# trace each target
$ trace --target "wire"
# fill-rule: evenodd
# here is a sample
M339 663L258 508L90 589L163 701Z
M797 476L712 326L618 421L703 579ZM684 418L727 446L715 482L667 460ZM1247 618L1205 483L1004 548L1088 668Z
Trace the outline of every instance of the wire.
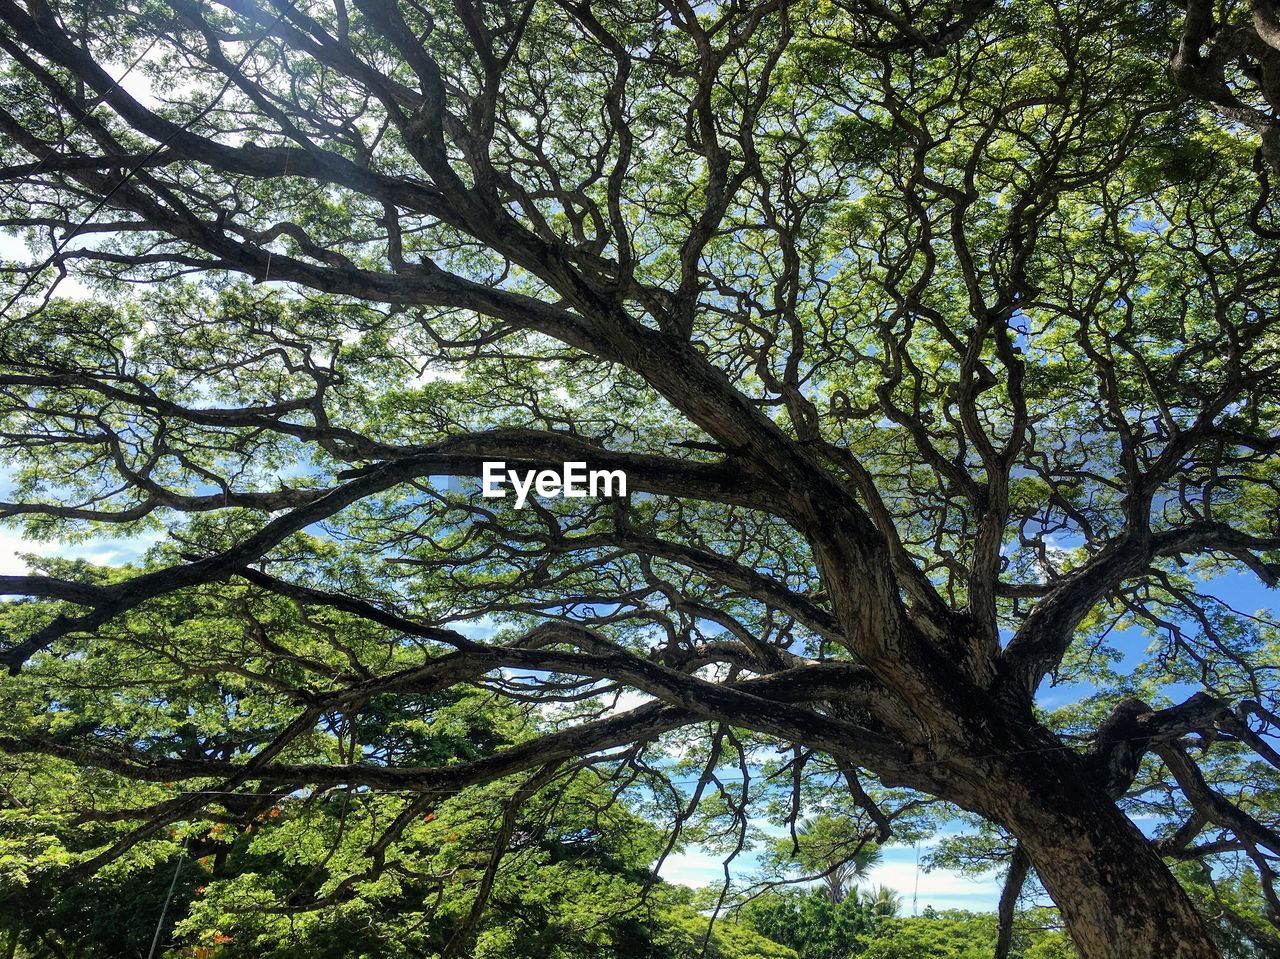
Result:
M920 866L919 843L915 843L915 876L912 903L912 913L913 917L918 916L918 894L920 871Z
M175 891L177 882L186 857L189 838L183 845L178 857L176 868L159 916L154 934L149 949L147 959L154 959L167 911Z
M108 93L118 88L135 68L141 64L160 41L157 35L148 46L126 69L118 78L114 78L108 89ZM103 93L84 113L63 136L64 142L74 135L105 101L107 94ZM26 176L30 177L38 174L45 164L57 151L57 146L51 146L42 158L38 161L36 165Z

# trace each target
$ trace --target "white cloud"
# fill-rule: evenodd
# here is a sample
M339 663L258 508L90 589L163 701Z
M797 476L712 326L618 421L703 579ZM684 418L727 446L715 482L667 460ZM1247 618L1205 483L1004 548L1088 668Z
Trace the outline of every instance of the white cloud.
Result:
M40 555L52 555L58 551L59 545L53 542L28 540L7 530L0 530L0 575L24 575L28 570L27 564L21 558L19 554L26 553L34 553Z
M117 565L135 560L149 547L161 538L161 534L153 533L125 539L107 539L69 545L52 541L26 539L13 531L0 529L0 575L23 575L30 571L28 565L21 557L22 553L43 556L60 556L67 559L81 559L97 565Z
M14 261L21 261L29 257L25 242L19 237L7 231L0 231L0 259Z
M881 885L894 889L901 895L904 913L910 914L913 895L918 901L918 906L921 910L930 905L937 909L960 908L978 911L989 911L995 909L1001 890L1001 882L998 873L980 877L970 877L954 871L941 869L925 872L922 867L917 871L914 850L904 848L886 850L884 860L870 871L864 885Z
M606 717L631 711L655 699L651 695L632 690L624 690L616 695L616 700L606 713Z
M688 886L703 886L722 883L724 878L723 863L723 855L710 853L698 849L674 853L665 860L659 874L665 881ZM737 863L743 863L743 857L739 857Z
M897 891L901 897L901 915L911 915L914 896L919 912L931 905L936 909L966 909L976 911L993 911L997 905L1001 889L1001 878L998 872L975 878L950 870L917 871L914 848L890 847L884 851L884 859L859 883L863 887L885 886ZM671 855L664 863L659 875L669 882L692 886L718 886L723 880L723 855L695 848ZM734 877L749 882L747 878L759 866L756 856L748 851L730 865Z

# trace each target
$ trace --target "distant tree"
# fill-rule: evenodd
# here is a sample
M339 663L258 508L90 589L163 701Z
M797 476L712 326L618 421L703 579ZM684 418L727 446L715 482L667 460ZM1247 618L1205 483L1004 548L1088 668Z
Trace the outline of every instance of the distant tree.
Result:
M797 959L797 953L792 949L773 941L734 921L719 920L712 926L708 937L708 918L688 907L675 907L664 912L661 925L655 927L653 942L639 947L641 951L625 953L625 955L659 956L663 959Z
M897 916L901 908L902 898L899 892L889 887L881 885L858 892L861 904L873 914L878 916L889 917Z
M794 949L801 959L843 959L861 954L883 914L875 910L871 904L854 895L834 904L824 890L790 887L765 893L751 900L736 914L739 921L760 934Z
M859 959L987 959L991 954L996 934L995 917L943 912L920 917L889 921L878 930L878 934L860 955Z
M284 959L355 959L362 956L471 956L495 959L693 959L707 940L708 920L689 905L687 892L656 881L651 868L664 844L663 834L617 800L610 786L588 766L549 785L546 772L457 791L396 793L355 789L243 791L219 798L219 805L167 829L141 855L122 859L77 883L58 882L68 863L120 836L119 808L167 806L182 798L166 785L116 783L97 771L44 763L22 767L6 784L7 809L0 811L0 932L23 959L148 956L154 938L158 955ZM251 602L222 595L226 603L174 600L124 620L133 639L122 637L105 656L93 649L73 664L45 661L46 669L75 671L59 702L31 702L79 729L126 731L148 755L191 755L216 737L229 744L271 721L271 703L258 699L251 711L235 679L197 669L183 676L170 672L154 643L179 642L188 665L237 654L247 631L262 630L312 668L377 654L378 635L337 618L311 619L288 601ZM390 769L482 762L536 738L539 725L524 710L479 688L458 685L414 695L378 695L354 719L313 731L303 748L313 757L347 757L354 750ZM709 941L714 959L788 959L792 952L726 920L716 924ZM52 677L35 668L12 681L12 692L37 697ZM273 662L245 657L239 669L286 675L297 666L284 655ZM32 608L13 603L0 612L0 628L12 629Z
M914 918L892 919L878 925L863 951L855 954L859 959L990 959L997 937L997 917L993 914L979 914L956 910L939 911L927 909L924 915ZM1057 931L1020 930L1010 954L1018 959L1075 959L1078 955L1065 937Z
M814 881L832 904L838 905L855 892L856 885L881 859L880 849L853 820L829 814L822 814L799 821L792 836L777 838L765 852L763 862L766 869L786 877L792 882Z

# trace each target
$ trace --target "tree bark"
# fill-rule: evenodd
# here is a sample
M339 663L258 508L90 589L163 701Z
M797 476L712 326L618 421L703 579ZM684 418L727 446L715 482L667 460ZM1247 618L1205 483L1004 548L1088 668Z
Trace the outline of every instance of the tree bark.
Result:
M1041 881L1054 900L1083 959L1221 959L1199 915L1149 839L1138 830L1109 795L1107 773L1068 748L1039 723L1019 681L1012 686L986 680L999 672L983 648L957 633L946 646L964 667L938 654L939 647L893 616L881 593L867 595L861 562L843 525L807 531L833 605L858 656L910 709L937 761L921 760L919 765L930 780L905 783L943 797L1006 827L1019 841ZM899 732L907 739L912 731L904 726ZM878 597L885 612L873 610Z
M992 796L1007 828L1016 835L1047 891L1052 896L1083 959L1220 959L1220 953L1178 882L1149 841L1071 756L1034 756L1012 781L1001 782L1000 796Z
M1023 847L1019 843L1014 850L998 906L997 940L993 959L1008 959L1013 941L1013 927L1016 915L1018 901L1030 869L1030 861Z

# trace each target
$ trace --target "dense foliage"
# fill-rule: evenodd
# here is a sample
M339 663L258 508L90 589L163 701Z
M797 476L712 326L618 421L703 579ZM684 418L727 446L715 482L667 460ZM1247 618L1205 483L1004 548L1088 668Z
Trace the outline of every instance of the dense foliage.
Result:
M391 793L382 791L282 790L220 794L210 782L207 813L167 828L137 854L76 883L61 883L63 870L80 856L129 832L113 810L124 803L159 809L175 802L173 786L130 784L63 762L11 766L0 824L0 926L24 956L147 956L156 935L161 953L186 956L325 957L444 954L516 959L592 959L619 954L654 959L688 959L705 954L720 959L788 959L789 951L729 922L709 927L687 892L656 881L651 868L663 845L660 832L621 804L597 774L588 769L535 793L528 784L506 781L452 793ZM268 629L299 656L331 657L339 648L359 652L367 640L342 624L307 622L290 603L251 604L241 597L229 607L191 602L167 608L168 619L138 618L107 657L90 651L72 667L77 675L57 703L41 697L51 678L35 668L7 687L10 716L25 710L31 722L127 736L152 755L192 755L216 736L229 745L270 720L270 703L246 699L234 679L214 674L178 676L158 666L152 644L163 626L190 661L236 653L243 629ZM475 761L530 739L536 730L524 712L482 690L453 688L425 695L371 701L356 721L317 730L294 758L316 761L356 753L395 767ZM490 911L472 915L485 884ZM246 657L240 667L247 672L267 665ZM32 612L15 605L8 618Z
M40 544L25 568L1 576L0 713L4 907L34 950L104 936L118 905L146 901L116 944L137 952L178 861L211 860L178 876L173 943L204 950L323 948L330 927L410 953L691 947L740 889L694 907L645 889L668 852L693 841L740 864L766 825L795 836L785 878L825 880L830 903L868 848L961 821L968 831L938 856L1006 873L992 951L1012 954L1021 891L1044 889L1085 959L1198 959L1280 951L1280 632L1266 592L1280 582L1280 228L1275 205L1280 19L1273 1L787 0L693 4L678 0L0 0L0 298L0 522ZM625 496L488 500L474 479L493 460L528 470L577 461L628 475ZM902 926L886 949L923 949L945 918ZM774 950L730 925L715 949ZM838 843L816 836L800 839L804 821L839 823Z

